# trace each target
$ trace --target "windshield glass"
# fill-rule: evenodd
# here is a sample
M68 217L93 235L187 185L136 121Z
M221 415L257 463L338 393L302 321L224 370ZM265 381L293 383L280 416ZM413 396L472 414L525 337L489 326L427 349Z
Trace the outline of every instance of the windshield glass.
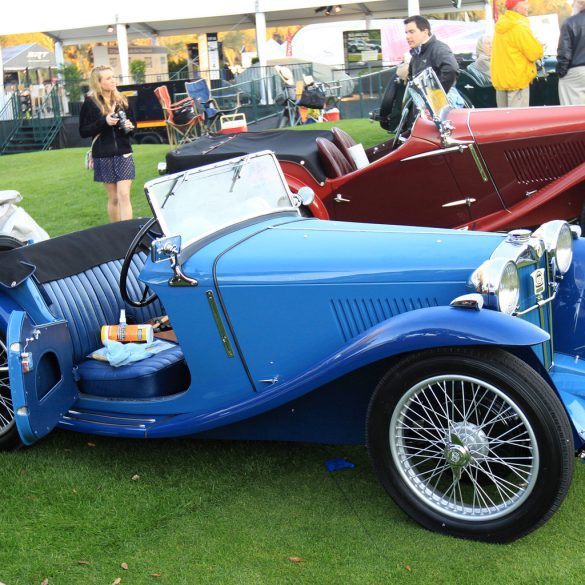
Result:
M222 228L244 220L278 211L297 211L275 156L269 152L261 152L209 165L148 182L145 187L148 200L165 236L181 235L184 246Z
M414 102L421 113L430 119L436 121L442 121L446 119L451 108L451 105L444 90L433 69L427 68L413 79L409 85L409 90Z

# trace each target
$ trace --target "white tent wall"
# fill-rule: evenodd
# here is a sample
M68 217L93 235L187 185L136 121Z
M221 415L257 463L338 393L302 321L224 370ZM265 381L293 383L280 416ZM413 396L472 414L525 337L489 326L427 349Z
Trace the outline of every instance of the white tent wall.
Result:
M44 0L28 0L25 10L18 2L3 2L0 23L0 35L36 32L43 32L64 45L107 41L112 39L112 29L116 27L120 55L127 54L127 41L137 38L229 31L235 29L257 28L259 32L266 27L304 25L326 21L363 20L367 29L370 25L369 20L373 18L395 18L418 12L426 13L447 12L462 10L480 10L484 8L483 0L464 0L460 10L454 7L452 0L367 0L363 2L338 2L342 8L340 12L325 16L323 11L315 12L321 6L320 0L215 0L207 3L193 2L174 3L172 7L162 8L158 3L146 3L142 0L101 0L98 10L88 11L85 4L59 0L48 3ZM262 46L258 55L262 59ZM0 94L4 86L0 84Z

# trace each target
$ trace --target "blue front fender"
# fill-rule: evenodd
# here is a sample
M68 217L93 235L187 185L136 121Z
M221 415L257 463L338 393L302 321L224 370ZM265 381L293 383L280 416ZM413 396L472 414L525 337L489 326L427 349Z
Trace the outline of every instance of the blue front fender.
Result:
M433 307L408 312L388 320L369 330L295 378L279 382L247 399L220 411L198 415L181 415L156 425L147 432L150 437L177 436L196 433L229 424L258 415L293 400L351 372L378 361L402 354L439 347L492 345L505 346L530 346L547 341L550 337L545 331L525 321L490 310L477 310L446 307Z
M585 238L580 238L573 242L573 259L571 267L561 282L558 291L553 307L553 321L555 329L555 351L573 356L577 355L581 358L585 357Z

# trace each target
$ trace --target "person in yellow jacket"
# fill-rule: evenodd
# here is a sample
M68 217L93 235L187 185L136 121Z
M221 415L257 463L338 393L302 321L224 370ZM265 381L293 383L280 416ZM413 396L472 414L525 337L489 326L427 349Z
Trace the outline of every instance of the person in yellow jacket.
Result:
M542 45L533 34L527 17L529 5L528 0L506 0L506 11L498 20L495 26L491 58L491 76L493 85L496 90L496 99L498 107L529 107L529 87L531 82L536 76L536 67L535 62L543 57L544 49Z

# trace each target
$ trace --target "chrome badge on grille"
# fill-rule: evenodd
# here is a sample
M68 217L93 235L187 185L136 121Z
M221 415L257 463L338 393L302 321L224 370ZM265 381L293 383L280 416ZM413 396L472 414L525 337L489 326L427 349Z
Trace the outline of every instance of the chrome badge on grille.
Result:
M535 296L543 296L545 289L545 271L543 267L534 271L530 275L533 281Z

